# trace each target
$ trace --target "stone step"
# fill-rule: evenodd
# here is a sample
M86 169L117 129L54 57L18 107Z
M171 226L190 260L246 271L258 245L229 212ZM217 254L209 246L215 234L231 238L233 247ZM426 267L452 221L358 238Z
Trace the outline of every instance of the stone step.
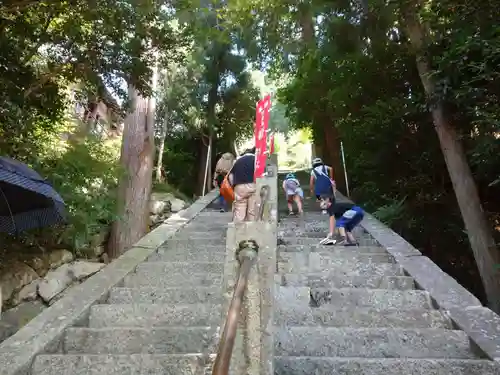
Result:
M189 261L210 262L224 262L226 253L223 247L220 246L216 247L211 247L210 249L204 248L200 250L194 251L181 251L181 252L173 250L166 251L160 250L149 258L148 262L166 261L177 262Z
M165 326L218 326L221 322L221 305L207 304L118 304L104 305L105 304L92 306L90 311L89 322L89 328L116 327L142 327Z
M220 231L225 233L227 230L229 223L230 222L209 222L211 223L206 222L204 223L195 223L191 224L191 223L185 226L180 230L183 231L196 231L200 232L207 231Z
M275 279L283 286L306 286L318 288L322 287L339 288L360 288L381 289L404 290L415 289L414 278L403 276L380 276L374 275L366 276L354 276L344 277L322 273L301 274L297 273L289 274L275 275Z
M132 355L128 354L124 355L83 355L76 354L72 355L40 355L36 357L32 367L31 375L198 375L207 374L212 365L213 357L208 358L201 354L184 354L176 355L170 354L158 355L138 354Z
M304 230L300 228L280 228L278 231L278 236L283 237L290 240L298 238L311 239L316 239L319 241L324 238L325 238L328 232L328 227L323 230L315 231L310 231ZM357 232L355 236L358 241L363 240L367 241L369 240L375 243L375 241L371 235L365 232Z
M220 249L225 249L226 241L225 239L211 239L207 240L199 239L194 240L192 239L178 239L177 238L169 240L160 247L158 251L172 251L172 250L180 252L199 251L209 248L216 247Z
M322 356L376 358L396 358L400 357L413 358L476 358L470 347L469 339L464 332L441 329L386 329L382 328L360 329L321 327L283 327L276 330L275 343L275 354L281 356ZM145 328L132 327L114 328L109 327L96 329L86 328L72 328L67 330L63 342L63 352L71 354L148 354L215 353L219 335L218 329L213 327L167 327Z
M195 239L200 240L204 238L211 239L225 239L227 231L227 228L220 228L216 229L208 230L188 229L190 230L184 229L177 232L174 239L186 239L191 238Z
M359 264L394 264L389 255L381 254L360 254L344 253L337 256L331 256L330 254L320 253L278 253L278 272L283 273L319 272L322 270L328 270L335 267L350 268L354 268Z
M89 354L163 354L214 353L218 341L218 328L210 327L161 327L153 328L125 327L121 328L113 327L105 328L71 328L66 331L63 343L63 353L76 354L82 353Z
M345 277L354 276L404 276L404 270L399 264L387 263L348 263L346 264L331 264L328 269L323 272L317 272L320 274L327 276ZM294 270L294 272L303 273L303 270ZM311 270L310 273L316 273L318 270Z
M398 291L400 290L366 289L344 288L340 289L325 288L311 288L310 292L311 304L314 306L331 305L354 309L362 307L372 307L380 309L398 308L407 310L412 309L432 309L433 305L430 296L427 291L414 290Z
M177 271L169 273L150 273L142 272L139 274L131 274L126 276L124 280L124 287L132 288L153 287L162 287L169 288L167 287L185 286L193 287L202 286L217 286L222 284L222 273L199 273L188 275L182 271Z
M306 253L311 252L329 253L333 256L337 254L352 254L359 253L368 254L366 253L375 254L389 254L383 247L375 246L361 246L357 247L335 246L321 246L316 244L314 245L279 245L277 250L281 253L306 252Z
M136 273L139 277L145 274L151 274L162 275L168 273L172 273L176 272L185 274L187 278L192 274L211 273L215 274L224 272L224 263L220 262L202 262L193 260L188 262L146 262L139 265L136 269Z
M318 238L296 237L281 237L281 239L285 244L292 245L319 245L320 240L326 237L326 232L324 235ZM360 237L362 238L356 238L359 245L362 246L377 246L378 244L376 241L370 238L366 238Z
M350 375L470 375L496 375L500 374L500 365L492 361L480 360L419 359L374 359L352 358L332 358L310 357L275 357L274 366L274 375L331 375L335 374Z
M107 303L114 304L152 303L150 304L167 303L176 304L219 303L223 301L221 287L201 287L189 288L185 287L175 288L122 288L118 287L112 289Z
M191 288L187 287L169 288L160 287L126 288L117 287L112 289L107 303L114 304L174 304L178 303L185 304L190 304L207 303L218 304L223 301L223 290L219 287L199 287ZM282 305L293 304L302 304L306 306L310 303L310 289L306 287L282 287L278 286L275 290L275 296L277 303Z
M353 260L361 262L372 263L395 263L396 261L393 256L388 253L381 253L371 252L365 253L361 251L339 251L335 252L315 252L311 254L316 255L320 257L321 261L326 262L331 262L339 259Z
M329 305L318 307L293 306L293 308L276 306L275 317L275 324L279 325L298 326L313 326L317 325L333 327L368 328L452 328L451 322L440 310L431 310L427 309L423 310L407 310L391 308L386 309L365 307L353 309L344 308L340 305L338 306Z
M369 358L442 358L473 359L478 357L472 351L468 336L463 331L439 329L399 329L377 328L361 329L322 327L282 327L276 331L275 339L275 354L279 356L346 357Z
M201 245L220 245L224 246L226 243L226 238L222 234L210 233L206 235L200 233L192 234L186 234L182 235L178 234L171 240L168 242L190 242Z

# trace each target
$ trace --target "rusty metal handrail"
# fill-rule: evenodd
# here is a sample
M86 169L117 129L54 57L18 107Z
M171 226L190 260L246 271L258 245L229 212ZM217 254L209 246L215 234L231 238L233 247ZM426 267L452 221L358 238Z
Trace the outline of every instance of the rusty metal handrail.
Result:
M258 214L257 218L262 221L263 220L264 212L264 208L267 204L269 200L270 194L270 187L269 185L265 185L261 187L260 192L260 202Z
M240 242L236 253L236 257L240 263L240 268L238 273L237 282L224 324L224 330L219 342L217 355L211 375L228 375L238 324L241 309L250 271L257 257L258 247L257 243L253 240L248 240Z

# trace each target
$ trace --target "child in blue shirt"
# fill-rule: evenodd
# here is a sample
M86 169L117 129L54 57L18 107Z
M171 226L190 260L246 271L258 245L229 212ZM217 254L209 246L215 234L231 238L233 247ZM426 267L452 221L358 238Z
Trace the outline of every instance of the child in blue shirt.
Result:
M329 197L322 197L321 202L321 207L326 210L330 217L329 233L327 237L320 242L321 245L333 245L358 246L357 242L352 232L355 227L360 224L364 217L364 212L361 207L357 206L352 203L336 203ZM338 229L339 236L338 242L335 238L335 227ZM336 216L338 220L334 220Z

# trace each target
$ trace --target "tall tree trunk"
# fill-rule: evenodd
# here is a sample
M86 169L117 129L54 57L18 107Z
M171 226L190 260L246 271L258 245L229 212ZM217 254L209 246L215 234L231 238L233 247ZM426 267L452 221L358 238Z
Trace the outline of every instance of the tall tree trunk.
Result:
M308 50L311 48L315 48L316 39L314 29L314 20L313 15L311 9L311 5L307 3L301 3L298 7L298 21L301 29L301 33L303 45L304 50ZM321 136L317 136L318 131L316 133L313 128L313 141L312 148L313 158L318 157L323 158L323 150L321 146Z
M490 308L500 314L500 275L496 266L500 263L500 255L495 243L480 201L476 185L466 158L465 152L457 131L447 115L442 102L438 98L432 109L432 116L434 124L463 219L473 253L478 267ZM417 12L420 6L420 2L414 3L402 2L401 8L406 29L416 56L416 64L427 98L435 99L435 83L431 75L431 66L425 49L428 32L420 20Z
M160 183L164 181L163 174L162 175L163 167L163 155L165 147L165 143L166 139L168 123L167 115L166 114L164 121L159 141L158 154L157 160L156 177L156 181Z
M154 161L154 131L155 101L154 96L148 99L141 97L133 86L129 86L129 95L133 104L133 112L126 118L123 136L121 156L121 164L126 172L121 180L118 193L119 205L119 218L113 225L108 246L108 254L111 258L118 257L147 233L149 222L149 205L152 183L152 172ZM152 90L156 90L157 72L156 66L153 72L153 79Z
M324 122L323 128L324 130L324 135L325 147L323 151L325 163L329 165L333 168L333 176L335 180L336 184L338 190L345 194L347 193L344 175L344 171L341 154L340 138L338 130L334 125L328 122Z
M165 113L160 135L158 153L157 161L156 176L156 182L162 182L163 180L162 172L163 168L163 155L165 146L165 142L168 129L168 101L169 97L165 102ZM168 72L165 72L165 82L168 87Z

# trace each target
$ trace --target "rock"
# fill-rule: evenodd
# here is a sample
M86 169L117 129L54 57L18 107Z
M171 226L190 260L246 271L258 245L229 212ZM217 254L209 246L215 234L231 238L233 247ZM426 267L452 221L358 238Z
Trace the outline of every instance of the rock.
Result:
M60 266L69 262L73 261L74 256L73 255L70 251L62 249L58 249L58 250L51 251L48 255L49 268L51 269L55 269Z
M63 264L71 262L74 258L73 254L69 251L64 249L58 249L51 251L41 251L38 253L29 256L25 256L24 262L34 269L37 274L41 277L45 276L50 269L55 269Z
M34 255L30 258L25 260L25 263L35 270L36 273L41 277L45 276L49 269L49 266L48 257L47 253L39 253L41 254Z
M2 273L0 276L0 286L2 289L2 301L6 301L10 300L14 292L21 290L22 288L38 278L38 274L28 265L22 262L17 261L13 261L2 265Z
M170 200L171 206L171 212L175 213L180 211L183 210L186 205L186 204L183 200L176 198L172 198L174 199Z
M74 282L80 281L97 272L106 265L101 263L97 263L81 261L77 261L70 264L65 264L55 270L49 272L40 282L38 286L38 293L44 301L48 302L62 292Z
M108 230L104 230L92 236L90 242L90 246L93 247L98 247L104 244L105 243L108 236Z
M151 200L149 203L149 209L151 214L157 215L161 214L165 209L166 207L166 203L165 201L155 200Z
M95 257L100 257L105 251L105 246L101 245L99 246L94 247L94 253Z
M109 257L107 253L103 253L100 258L101 262L105 264L108 264L109 262Z
M182 199L176 198L173 194L169 193L153 193L151 196L151 201L156 201L169 202L163 211L178 212L185 208L186 204Z
M79 255L88 259L96 259L100 257L104 252L105 248L102 244L98 246L85 247L83 248L78 250Z
M35 300L37 298L37 294L38 284L40 280L41 279L36 279L22 288L19 292L20 293L14 294L12 301L12 305L17 305L21 303L22 302Z

